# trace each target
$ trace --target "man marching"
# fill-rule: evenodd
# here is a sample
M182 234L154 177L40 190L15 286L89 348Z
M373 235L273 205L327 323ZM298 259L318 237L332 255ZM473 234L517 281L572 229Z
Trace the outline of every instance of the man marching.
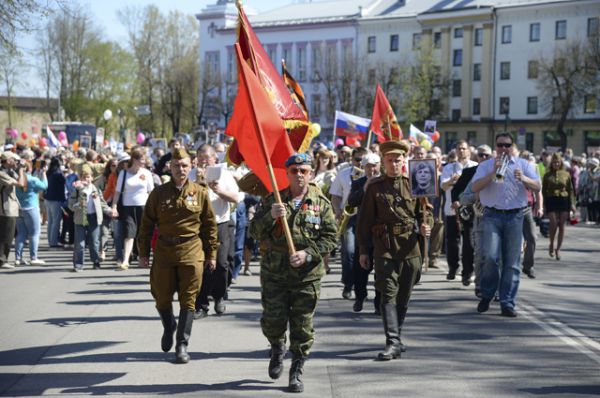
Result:
M282 203L275 203L274 195L266 196L256 214L250 228L250 234L261 243L261 270L260 275L262 292L261 297L263 312L261 323L263 333L271 345L271 359L269 365L269 376L277 380L283 372L283 359L285 352L286 330L289 322L290 350L292 354L292 364L289 375L289 391L294 392L302 392L304 388L301 378L304 364L314 341L313 318L321 287L321 279L325 274L323 259L335 246L337 226L331 204L316 185L308 184L312 176L312 158L306 154L297 154L290 157L285 164L290 187L281 191ZM287 220L296 252L289 253L281 222L282 218Z
M423 222L420 205L417 199L411 197L409 178L402 173L409 147L404 141L388 141L381 144L380 149L384 160L385 175L372 181L366 190L359 214L357 227L360 250L360 264L365 270L371 266L368 251L369 246L374 248L374 267L376 275L375 287L381 294L381 311L386 339L385 350L378 355L379 360L389 360L400 357L405 348L401 340L400 335L413 286L418 279L421 266L421 257L419 247L419 233L424 236L429 236L433 220L427 216L427 223Z
M158 226L158 238L154 254L154 260L150 275L151 291L161 318L164 330L160 346L164 352L168 352L173 344L173 334L176 330L176 363L188 363L190 358L187 349L192 328L196 297L200 289L204 267L215 270L218 244L216 218L209 199L206 185L193 183L186 178L191 169L190 155L183 149L174 149L170 166L172 178L169 182L156 188L151 192L145 207L138 237L140 267L148 266L152 239L154 228ZM176 290L180 304L179 325L175 320L172 308L173 294Z

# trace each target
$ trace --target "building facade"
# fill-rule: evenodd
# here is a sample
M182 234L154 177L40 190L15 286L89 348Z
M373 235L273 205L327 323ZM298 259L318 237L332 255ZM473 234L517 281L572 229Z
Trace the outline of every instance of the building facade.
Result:
M323 140L331 139L335 109L370 117L376 83L393 88L394 76L406 76L398 71L419 67L425 52L433 59L446 87L435 101L436 117L442 138L439 144L446 150L462 137L474 144L491 143L495 134L506 129L514 134L520 146L538 153L543 147L557 146L556 122L552 116L553 99L545 95L535 65L542 59L551 60L556 52L574 42L584 42L599 32L600 0L565 1L561 0L347 0L319 2L300 2L259 14L246 10L252 25L273 63L279 68L281 59L285 59L288 68L300 83L306 94L311 120L322 124ZM237 78L233 48L236 38L237 10L233 1L221 0L199 12L201 72L205 89L200 94L205 100L206 119L223 127L231 113ZM577 153L600 147L600 112L593 90L589 93L579 93L566 120L567 145ZM388 96L404 129L403 101L401 89L396 89L398 99L390 92Z

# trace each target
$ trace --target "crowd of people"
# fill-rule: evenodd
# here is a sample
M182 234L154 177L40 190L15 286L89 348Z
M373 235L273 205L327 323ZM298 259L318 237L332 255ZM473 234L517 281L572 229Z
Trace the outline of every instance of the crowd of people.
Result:
M448 265L447 280L455 280L458 272L465 288L473 284L480 314L487 311L494 297L499 301L502 316L515 317L520 273L535 279L536 225L548 219L549 256L560 261L567 223L572 222L600 225L600 153L576 156L568 149L563 153L543 151L538 157L517 148L510 134L498 134L492 147L459 140L451 151L444 155L439 147L426 148L402 140L354 148L342 145L332 148L316 141L308 153L293 155L286 163L289 185L278 198L262 189L247 190L248 169L226 164L226 143L186 145L176 137L169 142L168 150L141 145L113 154L110 149L28 148L5 145L1 152L0 267L8 269L27 265L44 266L38 250L42 226L46 228L50 250L72 250L72 270L79 273L87 267L127 271L133 263L150 270L151 289L164 329L160 347L166 352L176 343L176 362L188 363L187 349L193 320L209 316L211 297L215 314L225 313L229 287L242 275L251 275L250 260L260 254L263 315L260 325L272 348L268 374L275 379L282 375L288 325L292 361L289 390L303 391L301 374L314 339L312 320L319 295L321 277L330 272L329 259L340 253L342 297L353 301L353 311L363 312L370 272L375 274L374 312L381 315L386 338L385 349L377 356L381 360L397 359L406 349L400 337L413 286L418 283L423 268L439 268L439 258L445 253ZM171 304L177 291L181 308L177 322ZM409 177L410 160L433 160L416 164L414 174ZM8 261L14 246L14 261Z

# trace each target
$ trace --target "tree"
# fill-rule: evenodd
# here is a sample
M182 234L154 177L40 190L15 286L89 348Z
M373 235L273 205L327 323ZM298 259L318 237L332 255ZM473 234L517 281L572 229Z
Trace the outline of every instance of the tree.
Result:
M586 43L576 40L572 40L556 46L551 56L542 56L537 59L538 71L538 77L537 84L543 106L547 109L549 119L555 123L556 132L559 137L561 147L565 148L567 143L567 135L565 129L568 119L573 113L576 107L582 104L586 95L595 95L598 88L598 69L589 66L589 48Z
M13 94L18 82L19 75L23 72L24 64L21 55L15 50L8 48L0 47L0 81L3 86L7 98L7 102L5 105L7 109L9 127L12 127L12 104Z

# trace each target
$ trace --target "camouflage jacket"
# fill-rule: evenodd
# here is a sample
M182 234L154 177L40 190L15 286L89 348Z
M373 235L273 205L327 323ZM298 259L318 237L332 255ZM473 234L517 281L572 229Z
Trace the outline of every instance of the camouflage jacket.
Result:
M293 202L289 189L282 190L280 194L287 211L287 220L295 247L297 251L304 250L312 256L312 261L297 268L291 267L289 263L289 253L282 225L280 220L274 220L271 215L271 208L275 200L273 193L262 200L251 224L249 231L252 237L260 241L262 258L261 263L261 276L285 280L292 282L305 282L321 279L324 274L323 256L327 255L336 245L336 239L337 225L331 204L318 187L309 183L309 188L300 205L296 208Z

